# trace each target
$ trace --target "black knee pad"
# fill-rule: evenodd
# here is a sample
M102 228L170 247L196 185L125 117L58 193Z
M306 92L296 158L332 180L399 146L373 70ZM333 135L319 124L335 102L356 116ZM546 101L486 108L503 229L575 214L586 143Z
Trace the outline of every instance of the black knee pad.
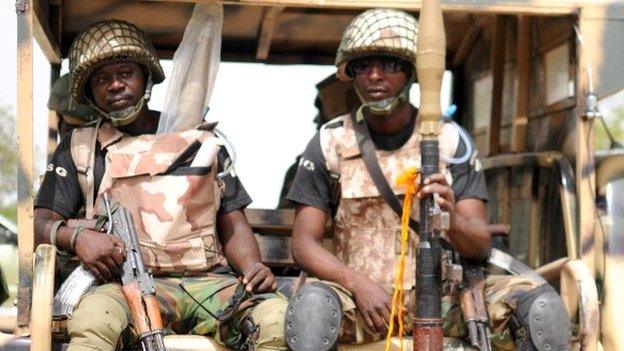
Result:
M319 282L314 282L307 284L303 284L290 300L286 312L285 327L285 336L288 346L295 351L327 351L336 349L343 316L342 304L336 292L326 284Z
M562 300L553 288L549 284L544 284L519 296L516 309L511 317L509 325L511 333L515 340L516 346L516 350L527 351L565 351L570 350L571 329L570 320Z

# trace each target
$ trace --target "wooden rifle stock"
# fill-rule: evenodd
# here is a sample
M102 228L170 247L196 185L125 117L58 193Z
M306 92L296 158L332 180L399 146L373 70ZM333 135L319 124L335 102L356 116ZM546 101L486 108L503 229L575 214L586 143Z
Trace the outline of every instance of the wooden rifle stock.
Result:
M104 201L109 217L109 221L113 223L112 232L116 235L125 243L127 255L122 267L122 291L131 312L135 328L139 337L143 351L165 351L163 325L159 307L155 296L156 288L151 274L146 271L141 255L137 235L131 213L125 208L120 206L112 213L108 194L104 195Z
M463 260L464 274L464 278L463 287L460 293L460 297L463 319L468 328L469 335L471 346L481 351L492 351L489 335L488 315L484 296L485 280L483 269L480 264Z

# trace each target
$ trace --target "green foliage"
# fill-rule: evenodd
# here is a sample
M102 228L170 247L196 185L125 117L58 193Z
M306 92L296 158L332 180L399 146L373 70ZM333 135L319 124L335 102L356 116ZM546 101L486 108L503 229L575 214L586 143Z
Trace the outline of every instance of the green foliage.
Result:
M606 124L615 141L621 144L624 144L624 106L613 110L609 117L605 119ZM595 147L597 150L606 149L610 149L611 143L607 133L603 125L600 121L596 120L594 124L595 126Z
M16 202L17 182L17 172L18 158L16 144L17 144L15 128L15 116L7 106L0 106L0 213L10 219L16 220L17 216Z

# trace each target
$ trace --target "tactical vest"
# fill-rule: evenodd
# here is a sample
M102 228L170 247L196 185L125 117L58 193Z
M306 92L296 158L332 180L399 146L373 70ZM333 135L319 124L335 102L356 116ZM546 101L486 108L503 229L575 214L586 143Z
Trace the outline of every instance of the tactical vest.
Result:
M133 217L145 266L157 273L176 272L192 273L206 271L223 262L222 248L216 235L215 224L221 193L216 179L217 165L216 157L205 167L195 167L183 166L170 169L174 161L188 158L185 153L194 141L202 142L215 136L209 131L197 129L167 134L131 136L123 133L107 122L99 122L93 126L73 130L71 149L85 203L86 219L106 214L103 204L103 195L106 191L112 199L129 210ZM93 171L96 137L102 149L106 149L105 170L95 201Z
M393 288L394 278L394 271L398 261L401 246L400 237L400 218L387 204L379 192L367 170L358 147L355 131L348 113L325 124L320 130L320 145L326 161L326 166L333 177L339 177L341 195L334 219L334 231L333 235L335 254L346 265L366 275L374 281L389 289ZM391 151L375 150L381 168L395 195L404 195L405 189L396 185L397 177L410 167L420 168L420 142L419 125L418 120L411 136L401 148ZM440 154L451 157L455 155L459 141L459 132L449 124L441 123ZM414 287L415 281L415 254L418 243L418 235L410 229L410 242L404 276L403 287L406 291ZM419 201L414 200L411 211L412 218L418 221ZM440 162L440 169L451 183L452 178L445 162Z

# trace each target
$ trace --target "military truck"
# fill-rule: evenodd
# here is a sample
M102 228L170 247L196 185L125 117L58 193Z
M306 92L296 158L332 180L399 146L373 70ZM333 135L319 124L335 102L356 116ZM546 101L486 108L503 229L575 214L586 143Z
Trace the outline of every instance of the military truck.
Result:
M624 71L617 66L624 61L624 47L619 40L624 29L624 5L617 1L485 0L442 0L447 42L447 69L452 73L453 99L459 108L455 119L472 134L483 156L491 198L488 207L491 222L497 224L496 239L508 253L495 249L490 259L490 269L542 277L559 290L573 325L573 347L578 350L624 350L624 334L618 331L624 320L624 306L617 303L618 296L624 296L622 277L624 271L622 219L624 215L619 207L624 171L622 149L598 153L594 149L594 126L601 117L596 102L624 88ZM193 9L193 1L133 1L17 0L18 34L17 86L18 146L20 161L18 192L19 272L16 325L6 331L4 350L32 349L45 350L62 347L67 340L62 320L53 319L51 304L54 288L54 255L48 246L34 247L33 220L33 66L33 43L35 39L50 62L53 82L59 75L61 62L66 58L72 40L84 27L99 20L118 18L134 23L151 36L161 58L172 58ZM332 64L341 34L352 18L365 9L379 7L400 8L417 16L423 3L409 0L213 0L223 4L222 59L226 61L277 64ZM259 238L265 261L273 266L293 265L289 250L289 235L294 215L291 210L249 210L247 214ZM192 336L167 336L169 349L215 350L220 347L207 338ZM50 145L55 145L58 116L50 112ZM362 350L381 350L383 343L357 347Z

